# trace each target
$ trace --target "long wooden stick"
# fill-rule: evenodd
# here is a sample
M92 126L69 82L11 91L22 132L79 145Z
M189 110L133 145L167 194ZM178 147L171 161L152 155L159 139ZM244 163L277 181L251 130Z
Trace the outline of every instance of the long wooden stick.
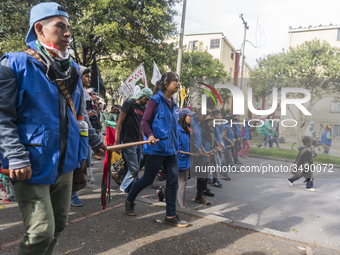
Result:
M184 154L188 155L197 156L196 154L188 152L182 151L179 150L178 153Z
M150 142L148 141L139 141L141 142L136 142L123 144L114 146L109 146L108 145L107 150L110 151L117 149L120 149L133 146L146 144ZM9 176L9 169L1 169L0 172L2 174ZM165 138L159 139L155 139L156 143L157 142L161 140L165 140L168 139L167 137Z
M9 176L9 169L0 169L0 174L2 174L8 176Z
M113 146L108 146L107 149L109 151L116 150L129 147L134 146L147 144L150 142L148 141L138 141L140 142L135 142L122 144ZM155 139L156 143L157 142L161 140L164 140L169 139L167 137L165 138L159 139Z

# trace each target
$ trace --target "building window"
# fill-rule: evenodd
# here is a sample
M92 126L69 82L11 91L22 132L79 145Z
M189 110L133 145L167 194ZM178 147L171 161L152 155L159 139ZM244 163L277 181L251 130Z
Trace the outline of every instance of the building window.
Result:
M332 125L332 131L333 135L338 136L336 137L340 136L340 125Z
M189 41L189 50L197 50L198 48L198 41Z
M340 102L331 102L331 107L330 112L333 113L340 113Z
M340 29L338 29L338 33L337 40L340 41Z
M232 78L232 68L230 66L230 75Z
M213 49L221 47L220 46L220 39L212 39L210 43L210 49Z
M231 59L235 58L234 57L234 53L232 49L231 51Z

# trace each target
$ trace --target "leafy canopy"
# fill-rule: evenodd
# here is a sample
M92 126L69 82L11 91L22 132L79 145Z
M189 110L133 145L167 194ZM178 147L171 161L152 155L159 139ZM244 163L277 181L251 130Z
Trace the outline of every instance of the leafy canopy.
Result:
M197 89L198 86L197 81L201 81L213 86L213 85L217 84L218 80L224 78L229 79L231 78L228 73L224 69L224 64L217 59L214 59L212 55L205 49L203 49L203 45L201 43L197 49L198 50L189 50L186 48L183 53L182 59L181 74L181 84L185 89L188 96L185 101L185 105L191 104L189 102L190 97L196 98L194 93L196 92L200 94L203 92ZM226 101L230 94L225 90L218 90L218 92ZM212 99L208 95L207 101L208 109L213 109L215 105ZM172 70L176 70L175 62L174 61L172 67L171 65ZM217 97L214 99L218 101ZM214 82L210 84L210 82Z

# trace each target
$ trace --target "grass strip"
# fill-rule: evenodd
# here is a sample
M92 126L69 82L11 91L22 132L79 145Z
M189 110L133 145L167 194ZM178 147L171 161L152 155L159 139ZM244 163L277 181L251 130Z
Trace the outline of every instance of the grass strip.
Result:
M249 153L250 155L254 155L263 156L274 158L281 158L286 159L295 160L298 154L297 150L286 149L280 148L273 148L267 149L263 148L251 147ZM339 165L340 165L340 157L333 156L327 154L319 153L315 159L314 158L314 163L330 164Z

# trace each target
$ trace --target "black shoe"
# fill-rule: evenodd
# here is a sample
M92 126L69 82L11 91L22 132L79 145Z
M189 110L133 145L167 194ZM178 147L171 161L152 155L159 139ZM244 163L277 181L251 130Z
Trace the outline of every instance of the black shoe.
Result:
M232 180L231 179L230 177L224 177L221 179L228 181Z
M201 196L197 195L195 199L196 204L197 203L201 203L205 205L211 205L211 202L207 200L207 198L203 195Z
M166 217L165 218L164 223L170 224L172 225L176 225L177 227L181 227L183 228L188 226L189 225L186 221L180 220L179 216L177 214L176 216L170 219Z
M218 181L214 181L216 182L212 182L212 186L219 187L217 188L222 188L223 185Z
M261 147L262 146L262 142L261 144L257 145L257 147Z
M134 211L134 207L136 205L133 203L128 202L130 201L125 200L126 215L127 214L131 216L135 216L138 214Z
M210 190L206 190L204 193L205 196L214 197L215 195L215 194L210 192Z
M208 184L212 184L214 182L210 179L208 179Z

